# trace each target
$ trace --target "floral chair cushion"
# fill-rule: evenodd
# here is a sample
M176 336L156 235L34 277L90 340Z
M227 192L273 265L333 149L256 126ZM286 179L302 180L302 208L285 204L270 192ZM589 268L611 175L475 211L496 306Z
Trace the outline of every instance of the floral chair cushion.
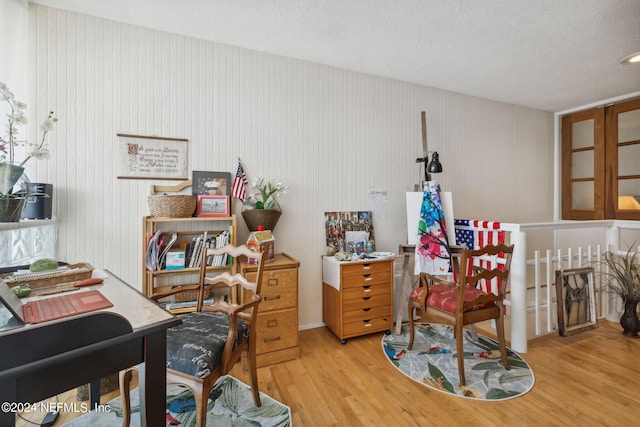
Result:
M428 289L429 294L427 295L426 304L450 313L455 314L457 299L457 287L435 284L431 284ZM464 301L472 301L482 295L486 295L483 291L471 286L465 286L464 295ZM463 312L468 312L490 307L494 305L494 302L490 301L486 303L465 307ZM411 290L410 299L419 300L423 292L428 291L424 286Z
M195 377L202 378L206 377L221 364L221 357L227 339L229 324L229 317L223 313L201 312L192 312L181 317L183 324L167 329L167 368L182 372ZM234 348L240 343L248 339L249 333L249 326L244 322L238 319L236 338Z

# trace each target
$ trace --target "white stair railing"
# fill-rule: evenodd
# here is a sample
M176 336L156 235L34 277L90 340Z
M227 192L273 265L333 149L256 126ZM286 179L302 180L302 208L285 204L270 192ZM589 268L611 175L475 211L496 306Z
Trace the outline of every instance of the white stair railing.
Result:
M621 308L619 302L608 293L600 272L603 249L614 251L626 251L621 246L621 240L627 245L640 242L640 221L604 220L600 221L569 221L521 224L509 223L500 223L500 230L506 233L505 241L514 245L514 253L511 266L509 299L505 302L508 307L508 322L510 326L510 346L516 351L523 353L527 351L528 340L533 337L555 332L557 320L554 283L556 270L563 268L576 268L589 265L595 268L594 283L598 317L605 317L609 320L615 321L619 320ZM566 238L562 233L578 231L580 243L572 242L576 238ZM529 318L533 324L530 332L528 328ZM539 232L549 236L540 238Z
M603 315L603 280L599 273L602 259L602 252L600 244L594 247L590 246L576 248L567 248L563 255L563 249L557 249L553 256L554 250L546 249L542 257L542 250L535 250L533 259L526 262L533 267L533 297L528 305L529 310L533 309L535 332L535 337L557 331L557 307L555 283L556 271L585 267L594 267L594 283L597 312Z

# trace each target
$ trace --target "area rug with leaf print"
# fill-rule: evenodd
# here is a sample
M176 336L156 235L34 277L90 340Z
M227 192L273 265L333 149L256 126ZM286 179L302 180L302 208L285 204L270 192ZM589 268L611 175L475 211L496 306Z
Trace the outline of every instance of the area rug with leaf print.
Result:
M206 426L222 427L227 426L263 426L280 427L291 426L291 415L290 408L260 391L262 407L255 407L250 387L244 383L231 376L222 376L216 383L212 391L208 405ZM185 387L174 385L167 385L167 425L175 425L181 427L196 426L195 403L192 393ZM122 407L120 398L116 398L107 403L109 411L101 412L92 411L64 425L66 427L118 427L122 425ZM139 394L137 389L131 392L131 427L140 426L139 405Z
M464 331L464 359L466 386L460 386L456 350L456 345L452 326L432 323L416 323L413 349L407 350L409 338L409 324L403 324L400 335L385 335L382 340L382 347L389 361L401 372L408 377L430 388L464 398L495 401L511 399L523 395L532 389L535 381L533 371L520 355L508 348L508 359L512 369L506 370L502 365L498 343L493 339L477 334L478 339L474 340L469 330Z

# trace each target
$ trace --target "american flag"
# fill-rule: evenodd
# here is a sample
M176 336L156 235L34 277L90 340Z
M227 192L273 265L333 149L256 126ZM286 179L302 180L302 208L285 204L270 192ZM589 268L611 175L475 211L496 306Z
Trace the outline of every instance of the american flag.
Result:
M505 232L500 229L500 222L475 220L467 220L455 219L455 228L456 244L466 246L470 249L478 249L490 244L494 245L503 244L505 241ZM479 260L474 260L475 265L490 269L497 268L503 268L504 264L504 256L499 255L493 259ZM498 287L500 282L495 278L491 283L480 283L481 291L497 293ZM470 270L467 274L471 274Z
M232 195L241 201L244 202L246 198L246 187L248 183L245 173L240 162L239 162L236 174L233 182L232 189Z
M505 236L505 232L500 229L500 222L490 221L455 219L455 228L456 244L466 246L470 249L475 249L483 247L489 244L495 245L504 243Z

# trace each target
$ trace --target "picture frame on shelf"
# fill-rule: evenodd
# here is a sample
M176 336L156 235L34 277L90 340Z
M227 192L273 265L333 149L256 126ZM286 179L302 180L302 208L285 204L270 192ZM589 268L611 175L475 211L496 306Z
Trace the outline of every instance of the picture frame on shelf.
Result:
M560 270L555 271L555 280L558 323L558 332L560 336L567 336L588 330L598 328L595 302L594 273L594 269L590 267L579 268Z
M230 216L230 196L212 195L198 195L197 207L197 211L196 215L199 217L225 217Z
M231 189L231 173L229 172L194 171L193 170L192 185L192 195L207 195L226 196L230 195Z

